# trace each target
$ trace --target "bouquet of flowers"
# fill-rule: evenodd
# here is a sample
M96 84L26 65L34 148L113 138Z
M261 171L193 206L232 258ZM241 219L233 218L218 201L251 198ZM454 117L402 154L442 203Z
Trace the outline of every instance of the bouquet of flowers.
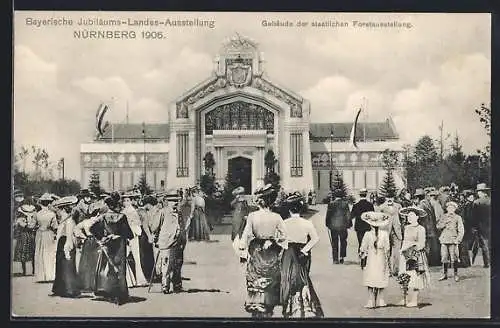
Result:
M406 307L406 300L408 291L408 287L410 279L410 275L406 273L401 273L397 278L398 283L400 284L403 291L404 306L405 305Z

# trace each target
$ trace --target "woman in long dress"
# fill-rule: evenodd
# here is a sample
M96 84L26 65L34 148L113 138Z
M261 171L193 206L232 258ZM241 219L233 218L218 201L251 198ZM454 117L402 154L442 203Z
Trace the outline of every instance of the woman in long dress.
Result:
M74 234L80 241L76 242L81 244L81 251L80 260L78 264L78 274L79 286L81 291L87 293L93 292L95 288L96 271L97 265L99 245L95 237L90 232L90 224L93 222L92 219L106 212L107 208L105 204L97 203L91 205L89 209L90 214L90 218L86 218L76 225L74 229ZM72 219L76 222L74 215Z
M405 301L404 299L399 303L408 307L418 307L418 292L430 285L430 276L428 262L425 250L426 240L426 232L424 227L418 223L418 217L424 218L427 215L425 211L417 207L411 206L400 210L400 214L407 218L408 224L405 228L404 239L402 243L399 269L399 273L406 273L410 275L410 280L408 285L409 291Z
M53 201L52 197L48 194L45 194L38 200L42 210L36 213L36 219L38 227L35 239L35 281L40 282L44 282L53 281L55 277L55 265L56 245L55 241L57 226L58 226L57 221L56 214L48 209L49 204Z
M76 239L73 234L76 223L71 214L72 208L78 203L78 198L74 196L68 196L55 201L53 205L58 212L61 219L58 227L56 239L57 239L56 264L55 279L52 288L53 296L67 297L72 298L80 296L79 283L76 268Z
M32 272L35 273L35 264L34 260L35 250L35 238L37 223L35 216L36 210L35 206L27 204L19 206L16 216L17 216L14 227L15 231L15 237L17 240L15 247L14 256L14 262L21 262L23 276L26 276L26 262L32 262Z
M300 209L304 206L302 198L298 195L294 194L287 198L286 203L290 213L290 217L285 220L285 226L287 237L288 248L284 251L282 259L281 278L281 301L284 318L305 318L307 317L320 318L324 316L319 299L315 291L309 275L311 263L311 254L310 250L316 245L319 240L317 232L313 224L300 216Z
M389 259L391 246L388 233L384 228L389 224L390 220L389 215L379 212L368 211L362 214L361 219L370 224L371 230L365 233L360 248L360 258L366 261L366 265L363 269L363 285L368 288L368 301L364 308L385 307L386 305L383 295L384 289L388 286L389 280Z
M259 208L258 210L249 214L246 225L241 238L240 252L248 254L246 269L246 277L247 295L245 303L245 310L251 314L255 318L260 318L271 317L275 306L280 304L280 292L281 258L282 251L286 248L286 236L284 223L280 215L271 211L270 208L276 199L277 191L269 184L256 192L256 202Z
M233 241L237 236L239 232L243 230L242 227L247 222L244 222L245 218L248 214L248 205L246 201L242 196L245 191L244 187L239 187L234 189L232 193L235 198L231 203L231 205L234 209L232 219L232 227L231 240Z
M191 209L189 227L189 240L198 241L205 241L210 240L209 230L209 226L207 220L205 212L205 201L199 188L195 189L191 204Z
M127 240L133 239L133 233L128 224L126 216L121 211L120 196L117 192L113 192L110 197L105 200L106 204L109 208L107 212L93 220L89 230L97 238L100 248L96 276L96 284L94 292L95 296L101 296L110 301L118 305L122 305L127 301L129 296L127 282L127 259L126 261Z

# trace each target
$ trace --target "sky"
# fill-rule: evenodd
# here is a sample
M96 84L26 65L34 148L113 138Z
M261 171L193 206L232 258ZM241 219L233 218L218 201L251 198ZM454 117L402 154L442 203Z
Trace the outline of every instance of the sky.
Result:
M486 146L488 138L474 110L482 103L490 104L491 64L491 20L489 14L293 13L81 12L16 12L14 16L14 152L22 145L35 145L46 149L52 161L65 157L66 177L80 179L79 156L80 143L90 142L95 134L95 114L100 101L111 103L108 119L113 122L125 122L128 103L130 123L153 122L168 122L168 108L182 94L210 76L214 68L214 59L224 41L238 33L256 42L263 55L265 77L301 95L311 102L311 122L352 122L357 109L366 100L362 121L380 121L392 116L402 142L413 144L425 133L438 139L440 125L443 120L445 133L458 134L467 153ZM105 26L76 26L79 18L132 19L186 19L215 20L215 27L150 27L124 26L111 28L136 32L137 39L82 40L74 37L74 30L109 29ZM73 19L73 26L35 26L27 24L27 20L62 18ZM264 26L263 21L301 21L310 23L307 27ZM407 27L363 27L353 22L396 22ZM163 40L140 39L141 31L162 31L166 36ZM312 27L314 21L347 22L347 27Z

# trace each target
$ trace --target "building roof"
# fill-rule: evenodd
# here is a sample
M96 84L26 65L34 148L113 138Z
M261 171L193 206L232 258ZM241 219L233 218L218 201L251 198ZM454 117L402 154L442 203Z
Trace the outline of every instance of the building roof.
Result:
M112 140L112 132L115 140L132 139L143 139L143 123L130 123L126 124L120 123L113 123L113 133L111 126L108 128L100 139L101 140ZM159 124L145 124L145 139L155 139L168 140L170 135L169 127L169 123L163 123Z
M398 139L398 134L392 121L389 117L386 121L380 122L361 122L357 124L356 130L357 140L363 140L364 133L367 140L394 139ZM331 139L331 133L333 130L333 139L349 139L353 123L349 122L350 123L310 123L310 133L311 139L320 141Z

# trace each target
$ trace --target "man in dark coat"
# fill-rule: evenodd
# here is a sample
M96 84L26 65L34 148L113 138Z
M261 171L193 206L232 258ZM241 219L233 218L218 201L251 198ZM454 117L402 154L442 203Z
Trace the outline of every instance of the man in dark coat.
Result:
M372 203L367 200L367 190L363 188L359 192L360 200L353 205L351 212L351 218L355 218L354 228L356 232L358 243L358 252L359 254L359 249L363 238L365 233L371 229L371 226L365 221L361 219L361 215L366 212L370 211L374 211L374 207Z
M334 264L344 263L344 259L346 256L348 230L352 225L350 217L350 213L348 201L342 197L344 196L342 190L336 189L333 194L334 198L328 205L326 216L326 226L329 230L332 252L332 257Z
M484 267L488 269L490 262L489 250L490 248L490 236L491 214L491 200L488 194L489 190L484 183L479 183L476 190L477 191L478 199L474 202L473 213L474 222L473 223L473 229L482 252ZM475 256L473 253L473 259Z
M421 225L425 228L426 232L426 246L425 248L429 263L429 266L441 266L440 246L436 224L437 222L434 207L431 203L430 196L426 195L423 189L416 189L415 196L418 201L418 207L426 211L426 216L419 219Z

